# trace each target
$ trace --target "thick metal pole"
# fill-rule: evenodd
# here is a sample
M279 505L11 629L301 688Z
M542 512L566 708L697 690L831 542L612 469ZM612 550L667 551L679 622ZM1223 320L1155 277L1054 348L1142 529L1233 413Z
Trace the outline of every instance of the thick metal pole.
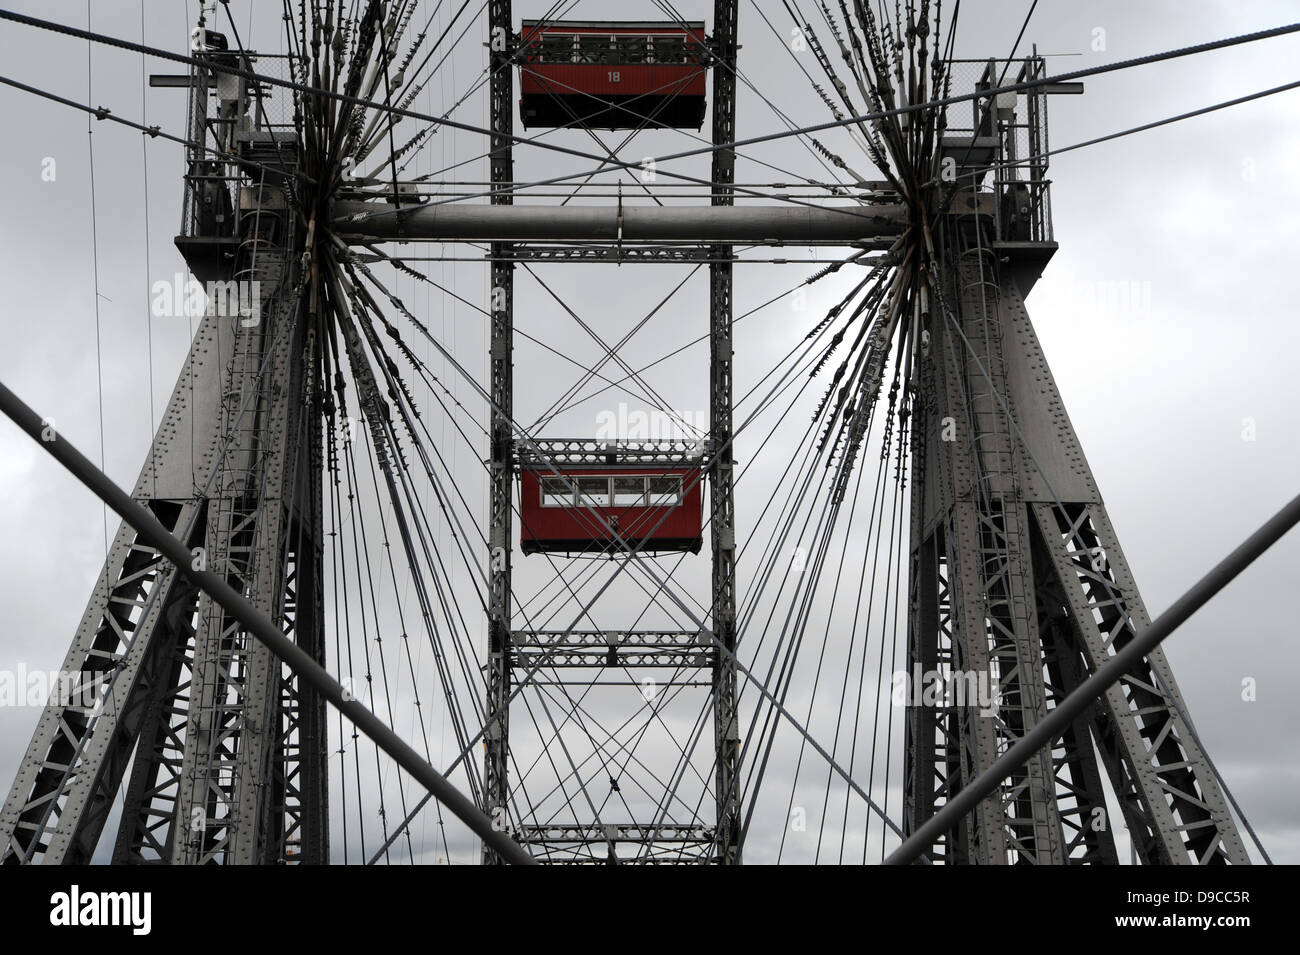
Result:
M714 663L712 685L716 758L715 791L718 858L722 864L740 864L739 732L736 709L735 542L732 433L732 269L730 244L711 248L710 357L710 434L716 452L710 470L712 582L712 616L715 638L726 653L718 652ZM715 0L713 42L716 59L713 65L713 142L728 143L734 139L737 0ZM726 147L713 153L712 178L714 182L713 211L739 212L733 206L735 151ZM770 210L788 214L793 210Z
M907 864L916 860L940 835L953 826L1001 783L1063 733L1074 719L1084 713L1112 685L1117 683L1179 626L1300 521L1300 496L1297 496L1195 584L1164 613L1115 655L979 776L953 796L943 808L918 829L886 860L886 864Z
M395 211L390 204L341 201L335 204L334 230L346 241L357 243L379 240L428 241L585 241L618 242L677 241L701 245L713 243L844 244L895 236L903 232L905 212L902 206L887 204L866 206L778 204L735 207L730 189L717 189L712 206L603 205L599 206L513 206L510 193L496 193L490 205L445 202ZM507 137L495 138L493 172L510 169L510 143ZM714 162L715 182L719 167L734 167L734 152L719 149ZM725 71L717 67L714 74L716 84ZM504 122L510 123L508 98Z
M486 713L496 715L485 729L485 805L495 828L504 830L507 823L509 789L508 785L511 609L511 548L513 471L512 438L513 391L512 360L513 330L513 264L507 261L511 246L494 242L492 246L491 323L489 364L491 397L489 520L489 602ZM513 65L511 61L512 12L510 0L493 0L489 3L490 105L492 131L490 173L494 188L513 183L511 139ZM496 189L490 209L510 209L513 198L509 192ZM485 841L482 858L486 864L502 861L492 846Z
M137 531L141 538L159 550L185 578L197 585L309 685L319 693L427 789L507 861L518 864L535 864L535 860L504 833L494 829L487 817L391 729L350 694L304 650L284 635L270 618L256 609L213 571L194 569L194 555L153 516L124 492L1 382L0 410L13 421Z

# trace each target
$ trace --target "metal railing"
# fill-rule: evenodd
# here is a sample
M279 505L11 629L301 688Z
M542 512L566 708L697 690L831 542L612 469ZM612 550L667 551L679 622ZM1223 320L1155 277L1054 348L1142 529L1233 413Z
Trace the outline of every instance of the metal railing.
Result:
M288 144L286 133L295 133L293 91L264 84L249 85L243 78L222 75L207 65L192 65L187 109L189 138L180 234L189 237L231 236L234 232L239 183L247 178L238 161L246 157L264 165L281 163L281 151L275 144ZM241 65L238 53L214 51L195 54L215 64L238 65L283 79L298 79L297 59L286 55L249 53ZM220 105L232 86L238 89L234 108ZM296 153L284 156L285 172L292 174Z
M993 211L999 240L1044 243L1054 241L1051 211L1047 93L1038 88L1018 93L1000 109L995 97L985 97L948 106L945 136L991 139L994 147L991 160L984 170L976 172L976 188L990 190L994 196ZM979 91L1046 78L1046 60L1038 55L1016 59L950 60L952 94L974 89Z
M684 65L705 63L709 57L705 45L690 37L659 34L593 34L589 33L559 34L549 32L529 40L523 45L522 62L543 64L654 65Z

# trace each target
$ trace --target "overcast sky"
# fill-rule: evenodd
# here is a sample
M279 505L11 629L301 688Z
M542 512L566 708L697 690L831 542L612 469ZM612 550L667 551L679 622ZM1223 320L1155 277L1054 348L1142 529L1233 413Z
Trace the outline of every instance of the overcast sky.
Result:
M1152 618L1297 492L1300 474L1300 337L1294 283L1300 203L1300 93L1292 92L1053 158L1052 197L1058 252L1028 300L1029 310ZM121 486L132 485L188 347L191 328L184 318L150 316L149 288L185 269L171 242L180 223L182 148L106 122L93 125L94 221L86 114L3 86L0 109L8 133L0 164L8 188L0 235L0 378L94 460ZM1295 609L1300 536L1292 532L1165 644L1200 735L1275 861L1300 862L1300 703L1285 674L1300 668ZM10 621L0 642L0 669L57 669L104 556L104 513L96 500L9 423L0 426L0 596ZM1288 37L1087 79L1085 95L1052 99L1049 132L1056 148L1294 80L1300 39ZM1294 18L1294 3L1072 1L1043 0L1024 35L1059 73L1283 24ZM142 74L182 68L103 46L94 49L88 93L86 43L6 23L0 29L3 75L179 134L184 129L184 91L143 89ZM537 274L611 342L631 328L687 272L673 267L554 266ZM737 397L749 390L857 278L845 273L810 289L806 311L767 309L737 331ZM812 124L831 118L748 1L741 6L741 74L795 122ZM479 314L404 278L395 288L455 355L480 375L485 368L486 332ZM517 276L516 325L585 364L601 353L536 282ZM627 359L641 365L704 333L708 312L703 274L691 278ZM957 48L961 57L1006 56L1029 3L966 0ZM531 423L581 372L524 340L516 343L517 417ZM429 113L443 113L479 80L486 28L476 22L415 105ZM707 410L707 354L697 346L646 376L677 410L691 415ZM764 446L737 442L737 457L757 463L752 487L738 493L738 534L755 519L783 462L780 433ZM486 179L480 135L443 129L410 171L419 173L465 161L460 179ZM143 0L144 37L152 45L184 53L197 4ZM799 282L814 266L737 266L737 315ZM34 707L0 707L0 786L7 787L39 715ZM249 0L231 3L248 48L279 52L282 38L271 3L252 16ZM428 275L474 301L486 304L487 270L480 264L431 263ZM550 435L587 435L628 396L611 393L571 411L546 430ZM95 5L94 29L139 41L142 1ZM786 139L746 154L814 177L824 174L803 146ZM741 88L738 135L777 131L782 122L752 89ZM519 149L515 164L520 180L576 171L582 161ZM446 437L471 504L483 506L483 473L475 454ZM680 133L643 133L620 155L629 160L690 147ZM10 7L84 27L84 3L26 0ZM777 794L776 830L791 786L791 747L769 778ZM518 563L516 586L530 594L550 573L533 558ZM684 589L707 602L707 556L681 575ZM874 172L845 135L825 139L868 179ZM458 120L488 124L481 90L456 110ZM769 183L777 174L742 158L737 180ZM651 2L618 3L619 17L662 17ZM569 18L609 18L610 5L581 0ZM451 389L483 419L469 387L437 364ZM675 6L687 17L710 20L712 4L683 0ZM596 143L570 131L547 137L584 150ZM761 0L763 11L789 36L782 6ZM754 838L753 858L773 858L769 833ZM837 250L789 250L790 258L834 259ZM538 15L548 4L518 2L515 17ZM1257 700L1242 700L1245 679L1257 680ZM699 176L708 168L697 161L673 167ZM413 254L443 254L431 245L404 249Z

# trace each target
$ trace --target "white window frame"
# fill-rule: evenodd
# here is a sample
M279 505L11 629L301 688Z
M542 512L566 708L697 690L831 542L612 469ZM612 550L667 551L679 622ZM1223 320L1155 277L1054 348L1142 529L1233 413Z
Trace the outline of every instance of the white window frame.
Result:
M566 479L549 475L538 475L538 481L540 506L546 508L574 508L576 498L574 489L567 486ZM562 503L547 501L548 493L546 489L548 481L553 482L559 482L564 489L568 498L567 503ZM558 497L558 495L548 495L552 497Z
M657 474L647 476L647 506L666 509L670 509L681 506L684 500L684 487L683 474ZM650 482L655 480L669 480L674 482L676 486L676 495L674 501L670 504L658 502L655 497L655 493L650 488Z
M610 506L616 508L643 507L647 506L648 496L648 481L651 476L644 474L619 474L611 476ZM639 497L639 503L619 503L617 496L619 492L614 490L615 483L621 479L638 479L641 483L641 491Z

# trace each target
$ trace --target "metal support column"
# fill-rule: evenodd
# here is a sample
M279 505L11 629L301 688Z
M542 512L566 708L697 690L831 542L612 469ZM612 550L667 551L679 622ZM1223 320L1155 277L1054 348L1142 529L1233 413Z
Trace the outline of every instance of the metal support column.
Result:
M492 259L490 364L491 420L489 527L489 618L487 668L487 712L489 721L485 735L485 809L497 828L507 827L509 728L508 701L511 689L511 550L513 467L511 417L513 413L512 353L513 337L513 264L507 260L512 247L507 243L494 243L491 248ZM491 152L490 175L493 190L508 188L513 182L512 143L512 13L510 0L489 0ZM490 198L493 205L511 205L514 199L509 192L498 192ZM500 863L499 857L485 845L482 856L484 863Z
M915 831L1147 624L1147 616L1025 309L1021 281L1029 272L1011 250L1005 263L989 249L994 209L987 192L955 204L966 211L949 216L939 246L947 293L931 320L929 344L922 352L915 439L908 673L918 667L968 690L968 696L908 710L905 831ZM1116 863L1115 827L1126 825L1137 856L1145 864L1245 863L1248 859L1216 780L1186 722L1176 683L1162 653L1156 649L1051 748L1045 748L985 799L961 825L938 838L931 855L948 863ZM1123 817L1110 819L1102 778L1108 778ZM993 699L969 698L981 683Z
M735 606L735 542L732 434L732 246L720 245L710 249L710 431L714 461L710 470L712 582L712 618L717 641L733 653L736 647ZM712 685L716 758L715 793L718 861L722 864L739 864L739 738L736 708L736 671L733 657L718 653L714 664ZM733 0L714 0L713 143L734 142L738 4ZM727 148L713 152L713 206L732 206L734 199L735 150Z
M315 658L323 658L322 608L304 605L319 599L319 502L309 497L321 484L307 476L318 463L316 424L309 412L315 356L304 353L312 341L297 307L296 264L301 254L294 240L278 246L264 240L272 219L285 224L289 215L281 188L250 185L241 189L242 243L236 276L261 291L258 319L239 321L227 388L223 390L220 429L226 453L219 464L210 501L203 558L260 609L304 643ZM310 812L312 828L323 826L323 787L302 775L301 717L306 715L317 752L310 758L316 773L324 769L323 711L313 693L301 698L272 653L205 594L200 599L188 693L189 702L170 841L173 864L262 864L300 860L303 814ZM310 839L313 857L324 851L323 827ZM294 816L286 826L285 808ZM295 790L286 797L286 781Z

